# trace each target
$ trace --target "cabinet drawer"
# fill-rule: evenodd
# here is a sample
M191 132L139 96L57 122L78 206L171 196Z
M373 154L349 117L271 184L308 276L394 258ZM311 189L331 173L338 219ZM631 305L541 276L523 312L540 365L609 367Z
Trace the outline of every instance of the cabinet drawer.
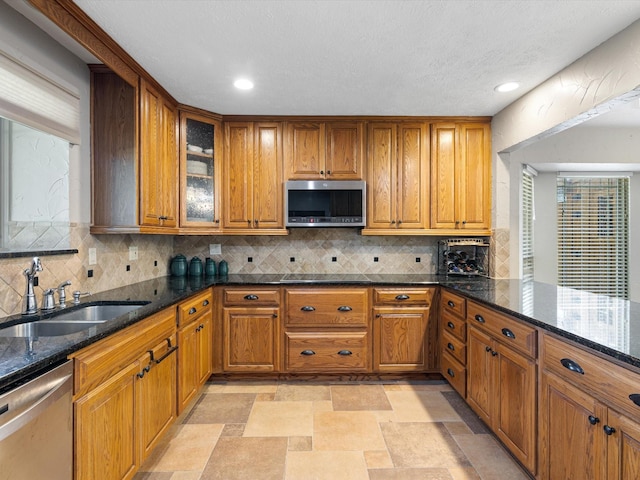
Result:
M291 371L311 371L318 372L367 370L368 346L369 341L367 332L307 332L303 333L289 332L285 333L285 354L286 370Z
M633 401L634 399L640 404L640 374L610 362L583 349L551 336L543 335L542 350L542 367L547 370L576 385L591 392L599 398L611 402L619 408L624 409L631 415L640 415L640 406Z
M442 357L442 373L444 377L459 394L464 398L466 398L466 369L452 356L445 352Z
M442 330L444 332L448 332L458 338L464 342L466 341L466 321L458 318L452 315L447 312L443 312L441 320Z
M329 288L331 289L287 289L285 293L286 305L286 324L293 326L317 326L321 325L330 326L367 326L368 322L367 307L367 288L345 289Z
M211 312L213 305L213 297L212 292L210 289L205 292L194 296L179 304L178 307L178 326L181 327L189 323L207 312Z
M176 331L175 308L168 308L143 320L81 350L71 355L74 362L74 392L76 396L83 394L102 383L130 364L146 352L164 340L172 337Z
M402 306L405 305L423 305L430 306L435 290L434 288L421 288L417 289L395 288L373 288L373 300L374 304L385 304Z
M467 318L469 323L491 334L505 344L533 358L537 356L537 332L535 328L488 308L472 302L468 302L467 307Z
M466 345L463 341L446 331L442 331L442 351L445 352L454 357L462 364L465 365L466 363Z
M223 293L223 301L225 305L256 306L264 306L266 305L275 306L279 305L280 298L279 289L275 288L271 289L249 288L243 288L241 289L225 289Z
M454 294L449 291L443 289L441 292L441 312L448 312L462 319L466 317L466 299L458 295Z

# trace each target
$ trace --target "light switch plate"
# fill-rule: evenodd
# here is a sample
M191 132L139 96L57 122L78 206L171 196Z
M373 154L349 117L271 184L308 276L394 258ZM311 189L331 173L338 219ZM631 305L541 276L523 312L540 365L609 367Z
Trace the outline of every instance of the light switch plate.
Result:
M218 255L221 254L221 244L210 244L209 247L209 254L213 255L218 254Z
M129 249L129 260L133 261L138 259L138 247L136 246L130 246Z
M89 261L88 259L89 265L95 265L97 262L97 255L96 248L89 248L88 251Z

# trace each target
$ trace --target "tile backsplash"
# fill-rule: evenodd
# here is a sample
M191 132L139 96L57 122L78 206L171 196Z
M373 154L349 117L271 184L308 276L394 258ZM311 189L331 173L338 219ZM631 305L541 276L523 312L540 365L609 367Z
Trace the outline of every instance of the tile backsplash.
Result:
M168 275L170 259L176 254L182 253L189 259L194 256L213 258L217 262L224 259L229 263L229 273L376 273L437 273L438 238L426 236L362 236L357 229L292 229L289 236L182 236L146 235L90 235L88 225L73 224L71 230L71 246L78 249L78 254L41 257L43 269L39 274L39 286L35 288L39 302L44 289L55 287L66 280L72 280L68 292L76 290L99 292L137 282ZM0 317L20 313L25 287L24 269L29 266L30 258L0 259ZM221 244L222 255L209 254L209 244ZM129 246L138 246L138 260L129 260ZM89 248L96 248L97 264L89 265ZM93 270L93 277L88 276L88 270Z

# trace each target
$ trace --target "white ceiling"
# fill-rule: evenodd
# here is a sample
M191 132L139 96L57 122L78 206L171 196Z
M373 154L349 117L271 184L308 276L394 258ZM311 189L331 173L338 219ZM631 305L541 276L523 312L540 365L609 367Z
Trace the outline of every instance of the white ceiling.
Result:
M77 4L123 47L180 102L222 114L331 115L494 115L508 104L639 18L640 0L223 0L75 0ZM498 94L492 88L508 79L520 81L523 87L514 93ZM249 76L257 85L251 92L237 91L231 84L239 76Z

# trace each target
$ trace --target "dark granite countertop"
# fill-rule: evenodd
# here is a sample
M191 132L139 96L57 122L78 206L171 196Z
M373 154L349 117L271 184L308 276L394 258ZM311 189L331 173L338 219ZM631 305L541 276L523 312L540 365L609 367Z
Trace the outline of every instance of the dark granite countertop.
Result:
M438 275L398 274L355 274L333 275L301 274L232 274L224 278L162 277L111 290L83 298L81 305L117 302L151 302L133 312L82 331L68 335L42 337L30 342L28 338L0 337L0 391L17 382L65 360L68 355L115 332L213 285L440 285L522 319L534 325L553 332L629 364L640 368L640 304L535 282L523 282L516 280L496 280L480 277L459 277ZM0 329L15 324L47 317L52 315L24 317L20 314L0 319ZM65 311L71 311L75 306L69 305Z

